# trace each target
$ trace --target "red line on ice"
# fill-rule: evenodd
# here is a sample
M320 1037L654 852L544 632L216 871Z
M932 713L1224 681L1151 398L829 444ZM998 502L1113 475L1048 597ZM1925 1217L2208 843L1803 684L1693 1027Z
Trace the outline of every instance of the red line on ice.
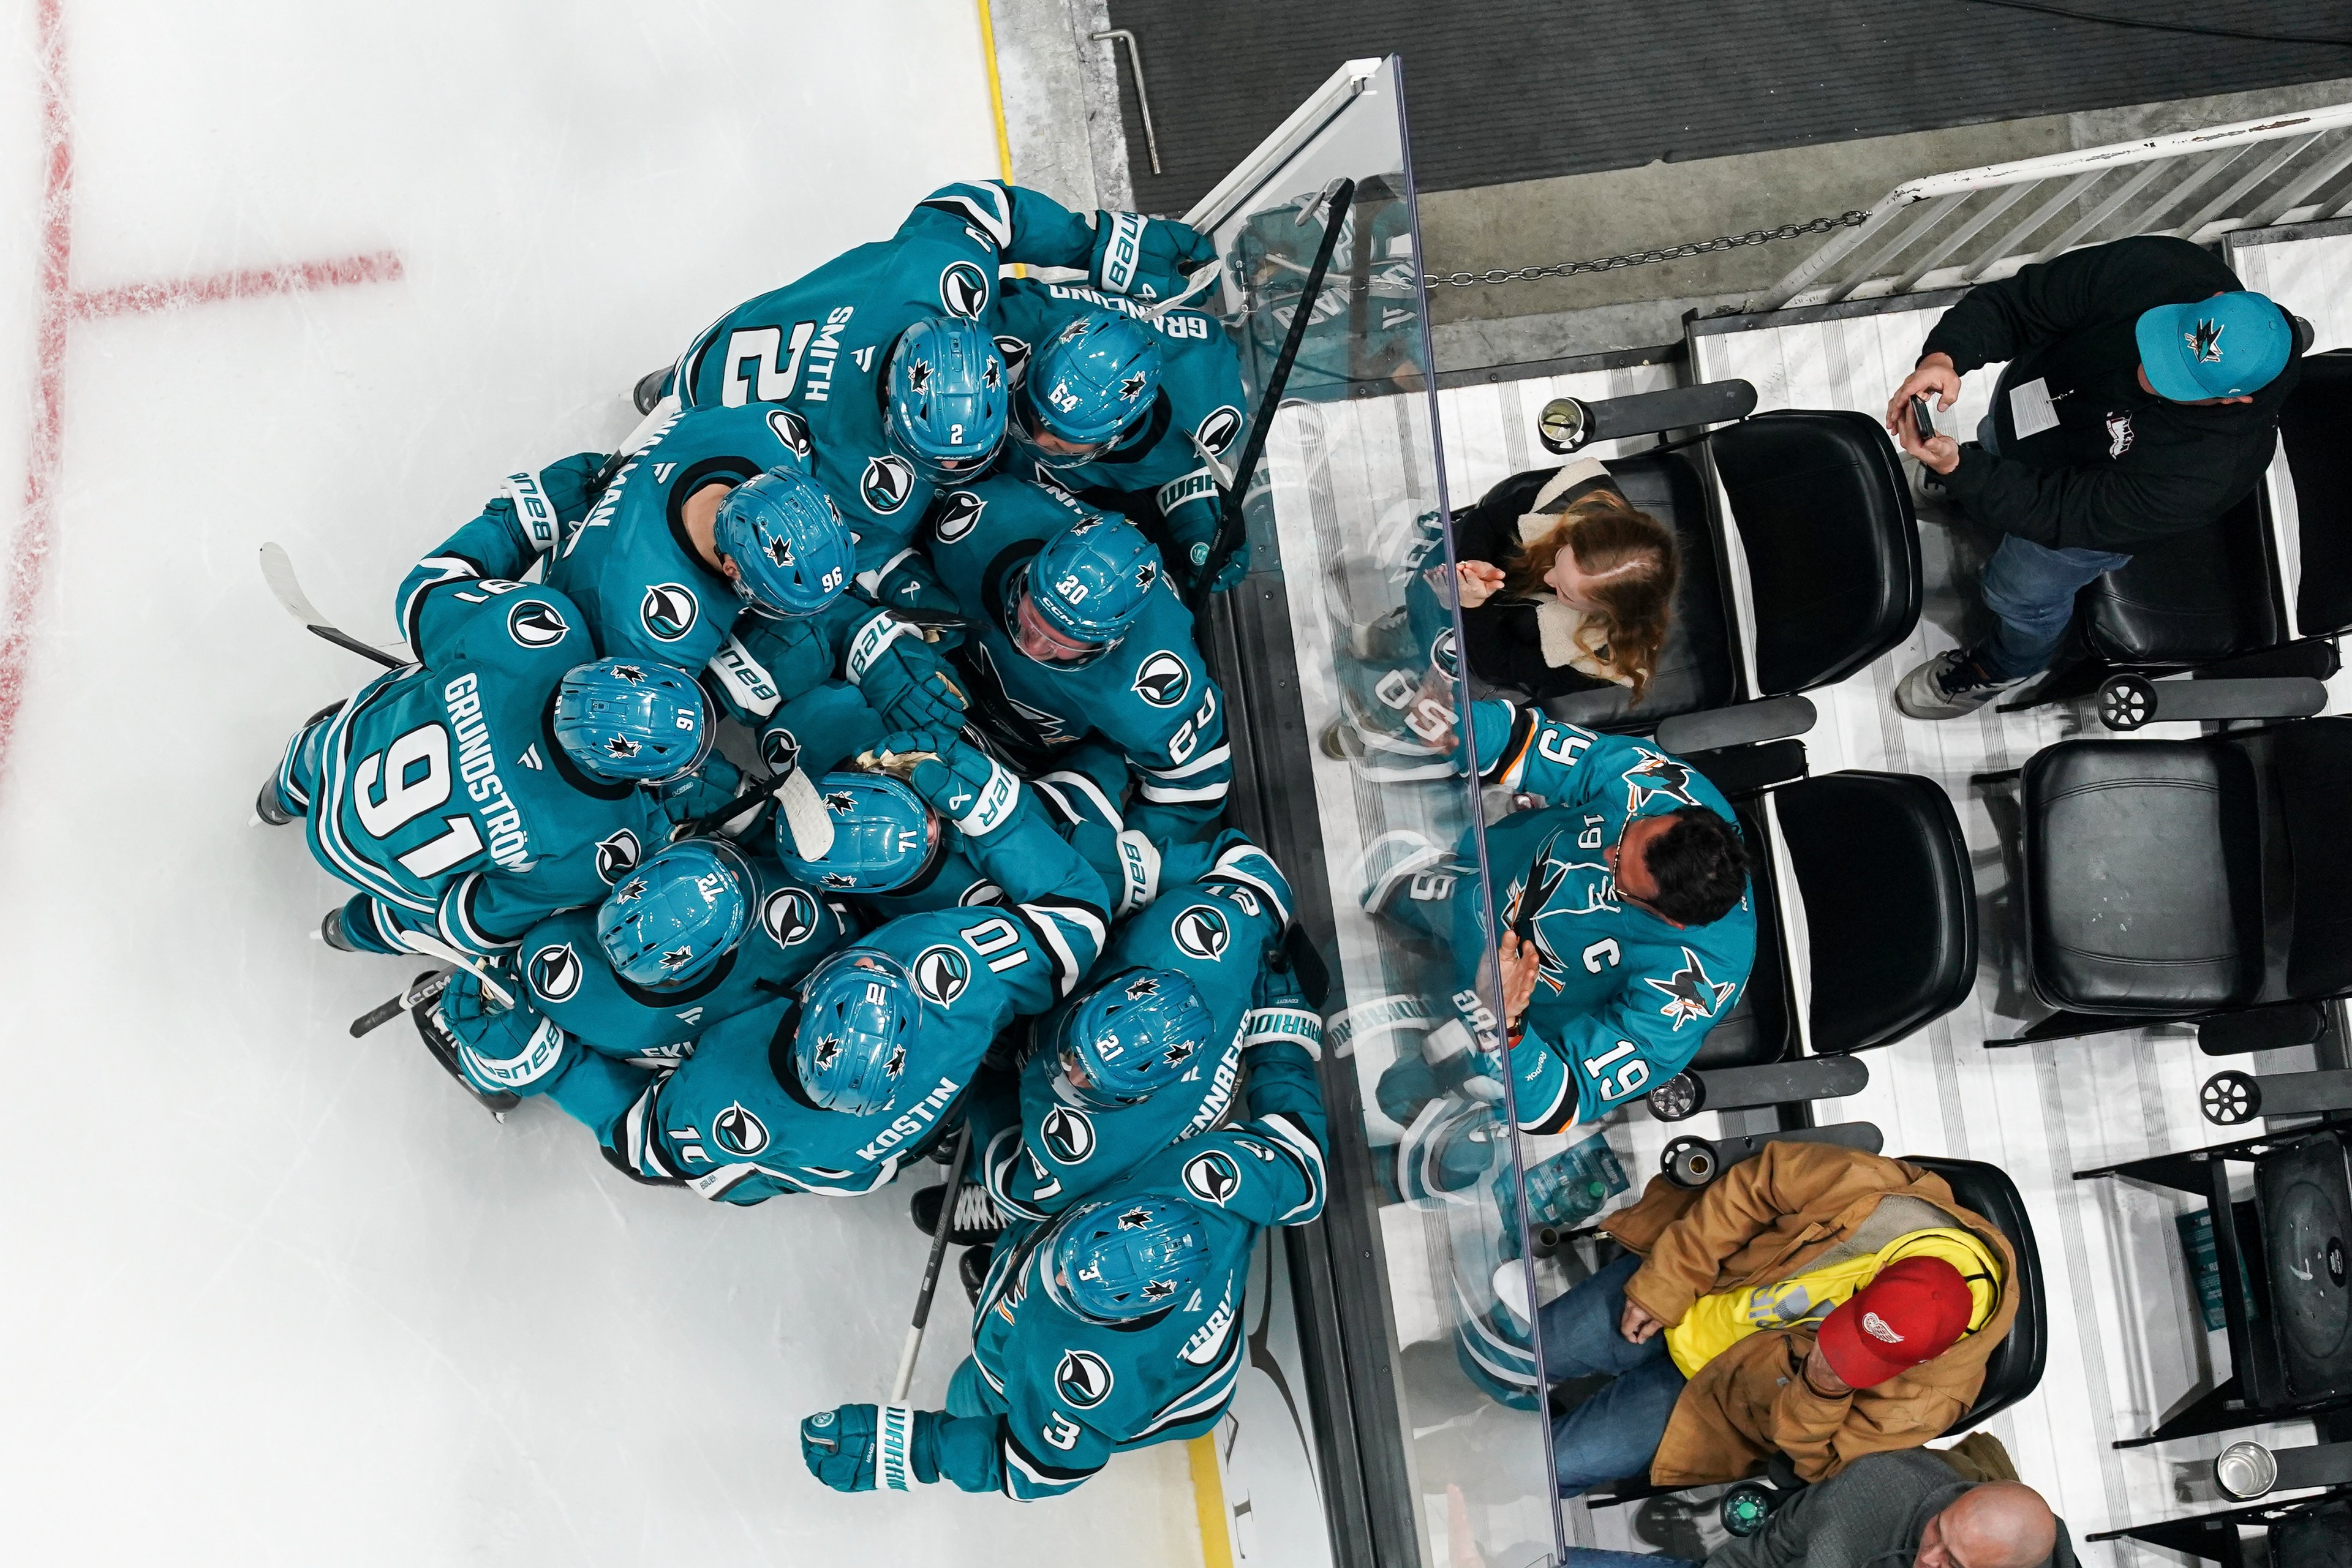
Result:
M0 626L0 777L5 777L16 720L24 699L34 620L53 537L55 490L62 456L64 357L71 321L175 310L205 303L397 279L404 274L398 255L386 251L284 266L241 269L204 277L135 283L86 292L74 289L70 278L72 154L61 0L39 0L37 7L45 184L38 258L35 370L23 510L9 562L9 575Z

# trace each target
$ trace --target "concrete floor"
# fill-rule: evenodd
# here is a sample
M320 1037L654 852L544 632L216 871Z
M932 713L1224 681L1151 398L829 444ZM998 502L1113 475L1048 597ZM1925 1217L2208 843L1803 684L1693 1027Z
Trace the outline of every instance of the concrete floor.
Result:
M1984 124L1838 143L1424 195L1420 199L1425 263L1432 273L1518 268L1656 247L1863 208L1904 181L1937 173L2352 100L2352 78L2286 88ZM1683 312L1734 303L1785 274L1822 241L1804 237L1572 279L1433 289L1431 305L1438 363L1445 370L1511 364L1679 340Z

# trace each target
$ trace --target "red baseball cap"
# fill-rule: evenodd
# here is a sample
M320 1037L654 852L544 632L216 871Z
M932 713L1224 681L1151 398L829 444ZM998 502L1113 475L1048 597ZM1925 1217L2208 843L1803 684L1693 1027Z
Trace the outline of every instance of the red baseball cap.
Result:
M1921 1257L1901 1259L1880 1270L1868 1284L1827 1316L1818 1332L1817 1342L1836 1376L1856 1389L1873 1387L1943 1353L1965 1333L1973 1310L1971 1292L1958 1269L1940 1258Z

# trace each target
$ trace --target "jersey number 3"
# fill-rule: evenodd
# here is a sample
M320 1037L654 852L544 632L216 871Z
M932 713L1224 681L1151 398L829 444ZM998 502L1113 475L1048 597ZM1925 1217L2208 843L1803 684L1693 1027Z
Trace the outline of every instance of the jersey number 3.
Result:
M361 759L354 772L353 806L364 828L378 839L385 838L422 814L444 804L451 794L448 731L438 723L427 723L399 737L384 750ZM445 831L397 858L401 867L423 880L447 871L484 847L470 815L444 817ZM409 776L420 763L425 770L419 777Z

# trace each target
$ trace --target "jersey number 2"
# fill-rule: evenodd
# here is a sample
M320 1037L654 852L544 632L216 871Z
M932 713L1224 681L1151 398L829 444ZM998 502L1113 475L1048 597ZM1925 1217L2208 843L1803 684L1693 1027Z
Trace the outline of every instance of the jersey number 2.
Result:
M362 758L354 772L353 806L365 830L381 840L423 814L443 804L450 796L452 777L448 763L449 733L439 723L427 723L399 737L382 752ZM401 866L421 879L439 875L482 849L483 844L469 815L444 817L445 832L397 858ZM425 770L420 777L409 778L410 770L421 763Z
M725 353L725 381L721 397L724 407L740 406L751 401L775 402L790 398L795 387L803 356L816 330L816 322L805 320L793 325L788 351L784 350L782 330L774 326L732 331ZM781 352L789 355L780 369L777 362ZM748 378L744 373L747 364L755 369L755 375Z

